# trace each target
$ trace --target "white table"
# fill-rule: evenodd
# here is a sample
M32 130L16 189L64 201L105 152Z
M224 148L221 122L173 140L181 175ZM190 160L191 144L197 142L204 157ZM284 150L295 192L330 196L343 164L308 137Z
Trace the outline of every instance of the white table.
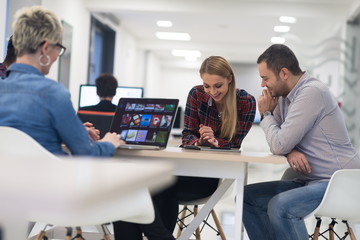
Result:
M242 239L242 233L243 188L247 180L247 162L258 163L283 164L287 163L285 156L279 156L268 153L236 152L220 152L208 151L188 150L176 147L169 147L164 150L159 151L153 150L129 150L119 149L115 157L120 159L137 160L141 159L144 161L154 160L159 161L175 163L174 175L185 176L210 177L225 179L191 223L178 239L185 240L189 239L192 234L202 221L221 198L234 181L236 181L236 191L235 228L235 239Z
M25 239L28 220L43 222L65 226L94 225L112 221L125 219L130 221L134 219L139 222L148 223L152 221L154 215L149 190L157 190L166 186L172 182L173 178L172 174L173 170L172 164L156 163L131 163L112 159L90 158L41 159L6 157L0 154L0 187L1 191L0 206L0 224L5 234L5 240ZM150 201L144 202L147 198Z

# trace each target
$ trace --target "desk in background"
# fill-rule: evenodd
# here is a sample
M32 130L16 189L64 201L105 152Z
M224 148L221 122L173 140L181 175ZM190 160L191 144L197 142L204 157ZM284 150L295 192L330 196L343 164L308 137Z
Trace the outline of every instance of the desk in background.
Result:
M192 234L202 221L221 198L234 181L236 182L236 191L235 226L235 239L241 239L242 233L243 188L247 180L247 163L287 164L286 157L274 155L270 153L236 152L219 152L209 151L187 150L176 147L169 147L164 150L128 150L122 149L117 151L116 158L120 159L150 161L152 160L169 162L175 165L174 175L183 176L210 177L225 179L208 201L203 207L195 218L178 239L185 240L189 239Z

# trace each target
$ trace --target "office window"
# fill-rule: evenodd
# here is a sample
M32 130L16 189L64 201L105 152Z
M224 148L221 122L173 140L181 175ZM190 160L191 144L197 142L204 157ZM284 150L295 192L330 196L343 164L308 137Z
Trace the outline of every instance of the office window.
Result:
M90 49L88 73L88 84L95 84L95 80L100 74L105 72L108 73L113 73L114 56L115 42L115 32L109 27L105 25L95 18L91 17L90 45Z

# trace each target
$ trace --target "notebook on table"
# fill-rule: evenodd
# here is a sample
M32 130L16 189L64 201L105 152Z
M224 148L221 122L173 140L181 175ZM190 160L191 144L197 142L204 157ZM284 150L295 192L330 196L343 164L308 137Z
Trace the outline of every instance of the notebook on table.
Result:
M156 149L158 150L166 148L177 110L179 99L143 98L120 98L111 126L110 131L118 133L126 143L125 145L121 145L120 148L133 149Z

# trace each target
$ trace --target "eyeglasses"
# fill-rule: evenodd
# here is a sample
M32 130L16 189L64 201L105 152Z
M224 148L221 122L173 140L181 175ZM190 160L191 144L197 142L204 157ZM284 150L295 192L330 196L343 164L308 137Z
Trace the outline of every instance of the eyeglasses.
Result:
M66 51L66 47L65 47L61 44L59 43L57 43L54 45L58 47L58 56L62 56L65 52Z
M58 56L62 56L65 52L66 51L66 47L59 43L55 43L50 45L57 46L58 48ZM39 46L43 45L46 41L44 41L40 43Z

